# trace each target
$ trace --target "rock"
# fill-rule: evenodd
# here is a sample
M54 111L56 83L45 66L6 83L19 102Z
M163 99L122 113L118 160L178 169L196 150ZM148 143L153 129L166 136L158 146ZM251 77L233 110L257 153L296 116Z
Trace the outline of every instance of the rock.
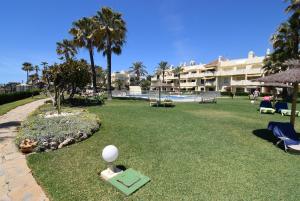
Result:
M58 145L59 144L55 141L51 141L53 142L50 142L50 149L55 150L53 149L57 149Z
M87 133L80 131L76 134L76 141L81 141L87 139L89 136Z
M59 149L63 147L71 144L74 143L75 139L74 141L74 138L67 138L67 139L63 141L63 142L58 145L58 147Z
M37 146L37 142L33 140L28 139L24 139L26 140L23 140L19 146L21 151L21 152L26 153L31 153L36 146Z

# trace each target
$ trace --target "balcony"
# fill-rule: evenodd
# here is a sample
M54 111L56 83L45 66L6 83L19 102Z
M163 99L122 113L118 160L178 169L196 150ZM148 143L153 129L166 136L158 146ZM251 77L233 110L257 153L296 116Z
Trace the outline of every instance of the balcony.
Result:
M238 75L253 74L262 74L263 72L260 68L256 68L254 69L244 69L234 70L230 70L224 71L226 70L221 70L217 71L217 75L220 76Z
M253 82L250 80L232 80L231 82L231 86L253 86L260 85L260 82Z
M197 86L197 82L187 82L183 83L180 83L180 87L196 87Z
M204 77L209 76L215 76L216 73L214 72L207 71L202 73L201 73Z
M205 82L205 86L211 87L209 86L215 86L216 85L216 81L207 81Z

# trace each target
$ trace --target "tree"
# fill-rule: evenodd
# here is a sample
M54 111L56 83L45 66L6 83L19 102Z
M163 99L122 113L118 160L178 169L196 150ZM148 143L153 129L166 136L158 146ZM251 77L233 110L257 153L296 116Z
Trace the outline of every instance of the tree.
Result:
M183 71L183 68L181 66L177 66L177 67L173 69L174 76L177 76L178 78L179 93L181 91L180 86L180 76Z
M65 80L65 90L71 91L70 96L71 99L75 95L76 91L77 88L82 90L89 82L90 84L91 76L89 69L90 67L86 61L82 59L83 60L76 60L70 59L62 64L61 72Z
M271 38L271 42L273 46L274 51L269 55L265 59L263 68L266 74L271 74L276 73L287 70L288 66L284 63L290 59L299 59L299 45L300 37L299 39L300 23L300 18L299 20L300 12L300 5L299 0L290 0L290 5L286 9L286 13L287 11L290 15L287 21L281 24Z
M35 74L38 75L38 73L40 70L39 66L37 65L35 65L34 68Z
M105 88L106 84L106 79L107 75L106 70L105 70L101 67L100 66L96 68L96 74L97 84L101 90L102 89Z
M29 77L29 72L33 71L33 67L31 63L27 62L25 62L21 65L23 66L22 69L24 71L26 71L27 75L27 82L26 82L28 85Z
M115 87L119 89L117 90L121 90L124 85L124 81L119 79L117 79L114 81L114 85L117 86Z
M94 18L98 24L97 35L100 39L97 40L98 44L97 43L98 52L103 51L103 55L106 56L107 62L107 69L108 73L107 78L108 83L107 84L108 100L112 100L111 85L111 81L112 55L113 53L119 55L122 51L122 46L124 45L126 36L127 29L126 28L126 24L122 17L122 14L114 11L110 8L104 6L97 14Z
M140 85L140 81L142 80L140 80L142 76L146 76L148 74L146 70L146 68L143 64L143 62L137 61L139 62L134 62L130 68L130 71L128 72L133 73L136 75L136 82L139 86Z
M163 79L163 84L164 82L165 73L170 67L168 63L169 62L163 61L161 61L158 65L157 69L156 70L157 74L158 74L162 75Z
M142 90L150 90L151 82L151 81L146 79L142 79L140 85Z
M41 64L43 68L43 70L47 69L48 65L48 62L44 62L46 61L42 62L41 62L40 66Z
M88 50L90 58L91 65L92 77L93 88L94 92L97 92L96 75L96 73L94 61L94 48L96 45L95 37L96 33L98 33L96 30L95 21L91 18L87 18L85 17L73 23L73 28L68 32L73 35L74 39L74 44L79 47L81 48L85 48Z
M57 108L59 115L61 111L61 100L65 91L71 90L70 98L72 98L75 92L76 92L75 88L83 89L90 81L90 77L89 66L85 60L70 60L60 64L56 64L49 66L49 68L43 71L43 78L48 84L47 88L51 97L52 97L54 104ZM51 88L53 88L54 93L54 97L51 96Z
M77 50L75 46L74 41L72 41L64 39L62 42L57 42L57 48L56 50L57 54L62 56L61 59L63 59L67 61L73 58L77 54Z

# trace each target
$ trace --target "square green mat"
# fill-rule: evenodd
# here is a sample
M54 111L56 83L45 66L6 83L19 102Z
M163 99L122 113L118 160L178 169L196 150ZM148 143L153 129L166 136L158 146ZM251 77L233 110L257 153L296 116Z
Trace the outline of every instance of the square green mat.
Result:
M145 176L138 172L130 168L114 177L108 180L108 182L125 194L128 196L129 195L136 191L148 182L150 181L150 178L146 176Z

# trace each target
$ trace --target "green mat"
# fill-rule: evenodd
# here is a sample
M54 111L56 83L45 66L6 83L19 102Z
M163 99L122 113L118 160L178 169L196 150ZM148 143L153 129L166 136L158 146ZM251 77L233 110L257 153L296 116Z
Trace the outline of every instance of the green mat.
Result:
M125 194L128 196L136 191L144 185L150 181L150 178L146 176L145 176L138 172L130 168L116 176L108 180L108 182Z

